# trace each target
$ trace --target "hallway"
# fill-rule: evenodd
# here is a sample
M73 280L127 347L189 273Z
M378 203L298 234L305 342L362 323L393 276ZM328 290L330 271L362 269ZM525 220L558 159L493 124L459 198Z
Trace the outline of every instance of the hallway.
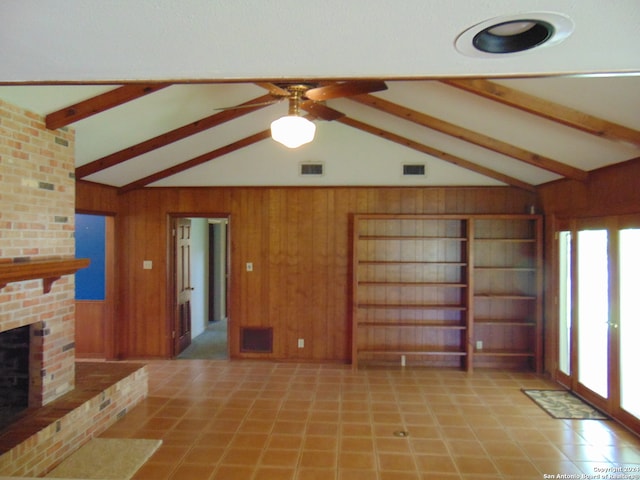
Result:
M195 359L224 360L228 359L227 328L227 319L214 322L210 322L204 332L192 339L191 345L178 355L177 359Z

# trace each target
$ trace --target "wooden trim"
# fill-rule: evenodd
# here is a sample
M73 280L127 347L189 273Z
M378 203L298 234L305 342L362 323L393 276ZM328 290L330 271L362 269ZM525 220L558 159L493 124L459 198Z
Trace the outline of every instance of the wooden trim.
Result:
M360 95L349 99L403 119L457 138L493 151L513 158L534 166L578 181L585 181L588 175L586 171L579 169L501 141L430 116L371 95Z
M120 87L54 112L48 114L45 118L46 128L54 130L105 111L154 92L166 88L172 84L167 83L159 83L155 84L131 84Z
M544 99L531 95L482 79L449 79L440 81L448 85L518 109L608 140L624 142L640 146L640 131L629 128Z
M336 120L339 122L399 144L461 167L505 183L509 185L533 192L537 189L532 185L496 171L482 166L461 158L436 149L390 132L347 117L343 117Z
M115 239L116 235L115 227L116 221L115 216L109 215L105 215L105 225L106 229L105 234L105 276L106 280L105 317L105 336L104 340L105 346L105 356L107 360L114 360L118 358L119 354L119 350L116 339L120 338L118 322L116 321L117 315L116 304L116 278L117 272Z
M234 110L225 110L162 134L132 146L106 156L76 168L75 173L77 179L79 179L117 165L133 158L165 146L247 114L265 107L264 103L273 97L268 94L248 101L240 105L247 107Z
M465 338L466 344L463 349L467 352L466 363L466 369L469 373L473 373L475 349L474 343L475 337L474 329L475 321L475 304L474 300L475 282L475 260L473 240L475 237L475 217L469 217L466 222L466 237L472 241L467 241L466 252L467 257L466 259L467 265L466 270L467 282L467 286L465 294L467 309L466 315L467 327Z

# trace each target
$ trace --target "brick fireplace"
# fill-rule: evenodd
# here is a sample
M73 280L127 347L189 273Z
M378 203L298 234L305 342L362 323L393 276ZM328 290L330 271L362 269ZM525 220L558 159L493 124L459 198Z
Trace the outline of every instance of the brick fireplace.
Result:
M0 99L0 332L20 329L27 332L22 341L28 341L28 408L17 414L16 421L0 427L0 475L40 476L92 437L99 434L143 399L147 393L147 372L143 365L96 363L75 363L75 286L73 273L87 264L75 259L74 222L75 218L74 131L67 129L47 130L43 118ZM16 380L24 374L15 373Z
M75 201L74 170L74 135L72 130L47 131L41 117L0 100L0 262L26 261L52 257L73 257L75 253L74 229ZM10 283L0 290L0 332L30 325L29 392L29 406L45 405L73 389L75 364L74 343L74 281L72 276L64 276L52 284L50 293L44 293L43 281L36 279Z

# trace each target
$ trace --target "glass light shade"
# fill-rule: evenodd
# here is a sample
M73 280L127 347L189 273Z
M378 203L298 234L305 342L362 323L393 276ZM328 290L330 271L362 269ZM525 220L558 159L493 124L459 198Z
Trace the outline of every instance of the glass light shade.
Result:
M273 139L289 148L296 148L313 140L315 133L316 125L312 122L303 117L294 115L290 115L279 118L271 123L271 134Z

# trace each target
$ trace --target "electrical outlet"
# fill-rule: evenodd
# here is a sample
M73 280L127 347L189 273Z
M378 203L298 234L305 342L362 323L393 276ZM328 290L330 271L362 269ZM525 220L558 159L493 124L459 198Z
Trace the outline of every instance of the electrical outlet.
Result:
M304 348L304 340L303 338L299 338L298 341L298 348Z
M246 265L246 271L248 272L252 272L253 270L253 263L251 262L247 262Z
M477 342L476 340L476 350L478 350L479 351L483 349L483 342L482 340L478 340Z
M143 269L148 270L152 269L152 261L150 260L144 260L143 263Z

